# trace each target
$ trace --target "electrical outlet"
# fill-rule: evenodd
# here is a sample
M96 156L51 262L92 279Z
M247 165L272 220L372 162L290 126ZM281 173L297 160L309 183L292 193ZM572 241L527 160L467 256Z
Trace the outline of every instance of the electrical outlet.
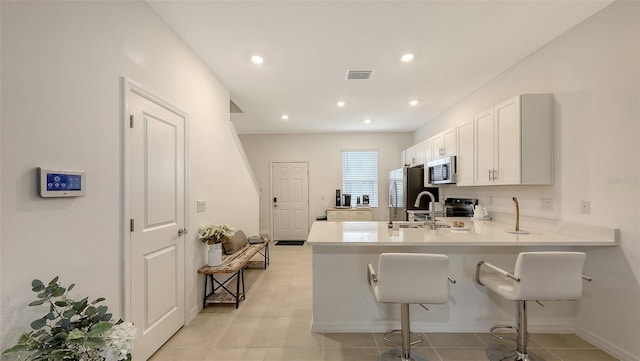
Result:
M202 212L206 211L206 201L202 200L198 200L197 203L197 212Z
M580 204L580 213L585 214L590 214L590 201L582 200Z
M553 200L549 198L541 198L541 209L547 211L552 211L553 209Z

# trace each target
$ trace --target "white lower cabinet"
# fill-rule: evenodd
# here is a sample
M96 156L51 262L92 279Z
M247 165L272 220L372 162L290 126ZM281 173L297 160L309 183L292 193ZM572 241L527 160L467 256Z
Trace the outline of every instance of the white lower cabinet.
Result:
M352 209L327 209L327 221L339 222L352 221L372 221L372 209L368 208L367 209L357 208Z
M475 116L473 121L474 135L473 143L474 151L474 185L553 184L553 94L524 94L515 97ZM464 136L468 137L468 133L464 132ZM465 159L459 159L459 163Z

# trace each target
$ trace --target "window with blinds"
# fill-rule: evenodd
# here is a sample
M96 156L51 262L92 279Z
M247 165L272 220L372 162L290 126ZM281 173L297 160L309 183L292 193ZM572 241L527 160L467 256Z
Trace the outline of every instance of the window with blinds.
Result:
M360 197L362 203L363 195L369 195L369 205L372 207L378 207L378 151L342 151L342 161L343 169L342 176L343 180L342 191L343 194L351 194L351 205L357 205L357 197Z

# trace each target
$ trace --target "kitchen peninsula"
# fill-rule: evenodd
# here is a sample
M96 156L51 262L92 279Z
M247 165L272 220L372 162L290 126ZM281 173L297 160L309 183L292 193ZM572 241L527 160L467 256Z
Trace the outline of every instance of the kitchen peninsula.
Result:
M390 229L386 222L314 222L307 241L313 248L313 332L380 332L399 328L399 308L394 305L376 303L370 291L366 278L366 265L370 262L377 268L379 254L389 252L436 253L448 255L450 260L449 274L458 281L450 287L449 304L429 306L429 312L416 305L411 306L412 331L420 332L488 332L489 328L497 324L512 324L514 317L513 303L494 296L473 281L476 264L483 260L512 270L518 253L524 251L574 250L587 252L586 274L588 270L589 250L616 245L614 229L535 219L526 220L521 224L530 234L511 234L504 231L510 228L510 217L506 215L493 221L474 221L467 217L464 229L440 228L436 230L413 228ZM529 330L536 332L574 332L573 302L547 302L544 308L532 306L529 311ZM583 296L588 297L588 283ZM444 222L453 222L445 217ZM598 275L590 275L596 280ZM418 287L410 284L405 287Z

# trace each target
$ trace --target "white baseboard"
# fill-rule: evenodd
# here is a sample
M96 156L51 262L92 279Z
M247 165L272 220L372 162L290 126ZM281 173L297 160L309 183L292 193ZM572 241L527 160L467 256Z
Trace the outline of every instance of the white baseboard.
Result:
M610 341L603 338L591 332L581 328L575 328L575 334L580 337L602 350L608 353L614 357L622 361L640 361L640 355L634 355L628 351L621 348Z

